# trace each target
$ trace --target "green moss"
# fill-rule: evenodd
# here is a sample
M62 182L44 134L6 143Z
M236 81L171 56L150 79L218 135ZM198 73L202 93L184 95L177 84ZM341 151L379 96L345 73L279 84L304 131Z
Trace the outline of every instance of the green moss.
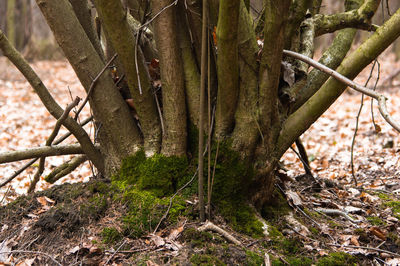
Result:
M372 225L376 225L377 226L386 224L381 218L374 216L369 216L371 217L367 217L367 219Z
M140 177L137 184L139 189L152 191L155 195L160 197L171 194L177 189L176 185L179 178L183 176L188 166L188 162L186 157L179 157L175 156L167 157L163 155L159 154L155 154L155 155L145 160L143 163L139 165L138 169Z
M309 227L310 232L314 235L318 235L319 234L319 230L317 228L313 227Z
M122 238L122 234L115 228L113 228L107 227L102 229L101 235L103 242L107 244L113 244L121 240Z
M273 239L279 239L283 238L283 234L274 226L270 225L268 227L269 236Z
M289 257L284 257L284 259L289 265L294 266L306 266L313 265L313 260L307 257L299 257L287 256ZM287 265L287 264L276 258L272 258L271 261L271 265L274 266L282 266Z
M183 232L182 237L184 241L189 242L194 247L203 247L212 241L214 238L212 234L208 232L204 231L199 231L194 228L188 228Z
M318 260L317 265L318 266L336 266L355 265L356 261L356 258L346 253L342 252L333 252L335 253L331 253L326 257L324 257Z
M190 258L190 262L194 265L206 265L213 266L226 265L219 259L214 256L206 254L195 254Z
M274 190L270 203L270 204L263 206L263 208L261 214L263 217L269 220L275 220L280 218L288 214L291 210L288 204L287 205L287 201L283 196L278 190Z
M185 171L188 167L188 162L186 157L181 157L173 156L167 157L160 154L156 154L152 157L146 158L143 149L132 156L125 159L118 175L113 177L113 183L118 185L121 189L128 185L137 185L138 189L151 191L155 196L160 197L172 194L177 188L177 182L185 173Z
M256 266L263 265L265 259L256 253L248 250L246 252L246 265L251 266Z
M248 167L240 158L239 154L231 149L229 141L220 144L215 172L212 201L216 206L219 212L231 225L235 230L253 237L259 237L263 236L263 225L256 217L254 210L248 206L247 202L249 187L245 186L250 184L254 174L251 168ZM213 147L212 152L212 161L215 161L216 147Z
M388 201L384 203L384 207L385 206L392 208L393 215L397 218L400 219L400 201L396 201L392 200L390 201Z
M135 186L125 188L125 191L115 200L119 200L127 207L126 215L121 218L124 225L124 234L128 236L139 237L155 228L168 208L169 204L169 198L159 198L149 191L140 190ZM180 197L176 196L170 209L168 215L168 219L163 224L173 223L177 221L180 215L183 215L186 208L184 200Z

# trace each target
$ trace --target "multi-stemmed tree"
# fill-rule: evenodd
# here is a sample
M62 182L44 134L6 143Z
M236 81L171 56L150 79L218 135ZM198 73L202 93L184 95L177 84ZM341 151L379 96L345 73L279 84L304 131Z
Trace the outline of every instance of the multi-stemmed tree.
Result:
M316 69L309 71L309 65L295 58L288 50L313 58L314 39L323 34L337 32L335 39L320 59L321 63L349 78L353 79L400 35L400 10L382 25L371 25L371 19L380 4L380 0L345 0L345 12L331 15L320 15L321 0L264 0L262 13L255 19L250 13L249 1L233 0L210 0L205 2L194 0L133 0L123 1L95 0L91 2L75 0L36 0L57 41L86 91L96 126L96 146L78 123L71 116L59 121L77 138L79 146L70 147L69 153L84 153L102 175L109 176L120 168L124 159L143 149L148 157L158 154L168 157L188 157L195 164L193 157L199 149L193 142L193 136L199 132L209 137L212 152L219 148L220 153L212 155L222 164L228 160L233 168L240 165L240 172L234 174L229 167L220 167L217 182L223 182L224 189L213 192L233 199L238 192L259 209L270 199L275 181L275 171L282 155L329 107L343 92L347 85ZM4 53L25 75L51 114L58 119L65 113L50 95L44 85L2 35L0 45ZM354 51L348 54L357 29L375 32ZM105 65L116 64L117 74ZM229 185L233 184L238 188L234 189Z

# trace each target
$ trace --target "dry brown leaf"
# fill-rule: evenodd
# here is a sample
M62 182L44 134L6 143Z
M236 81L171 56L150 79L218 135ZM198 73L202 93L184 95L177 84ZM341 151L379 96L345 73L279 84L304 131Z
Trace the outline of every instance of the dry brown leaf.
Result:
M386 241L387 237L387 235L384 231L379 228L374 226L375 227L371 227L370 230L371 233L380 239L384 241Z

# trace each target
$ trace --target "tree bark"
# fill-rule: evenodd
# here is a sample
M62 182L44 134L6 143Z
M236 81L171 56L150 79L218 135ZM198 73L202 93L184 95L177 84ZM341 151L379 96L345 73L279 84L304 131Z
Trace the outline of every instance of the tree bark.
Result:
M117 90L110 75L103 74L99 79L89 99L90 104L94 114L95 119L101 124L100 133L104 134L100 141L103 156L106 158L106 169L108 173L113 172L121 166L122 159L135 152L140 149L141 139L137 127L134 123L127 105ZM70 4L67 0L54 1L48 0L36 0L39 6L55 36L58 43L63 50L65 55L74 69L85 90L89 90L92 80L103 68L104 64L92 45L80 23L76 17Z
M186 154L186 140L187 136L186 115L186 110L182 61L176 34L176 6L174 5L166 9L162 9L171 4L172 0L151 0L153 16L159 14L154 20L154 29L157 48L159 52L160 62L160 71L162 84L163 112L163 116L165 124L165 130L162 142L162 148L161 152L165 155L169 156L173 155L182 156Z
M130 91L141 126L142 131L144 138L144 147L147 154L152 155L160 150L161 132L159 117L157 111L151 82L140 47L135 47L135 40L122 5L120 1L95 0L96 7L102 20L106 35L109 39L114 49L119 55L119 61L122 63ZM136 67L135 61L137 55L138 70ZM135 55L135 48L139 51Z
M239 93L239 75L238 52L238 32L240 1L238 0L221 0L220 3L217 30L217 39L218 51L217 64L218 86L217 106L216 115L216 135L218 139L223 139L232 132L234 125L234 119Z

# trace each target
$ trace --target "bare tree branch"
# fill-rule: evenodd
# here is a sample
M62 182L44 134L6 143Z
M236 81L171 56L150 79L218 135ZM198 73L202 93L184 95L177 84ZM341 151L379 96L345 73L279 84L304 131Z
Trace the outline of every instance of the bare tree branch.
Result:
M292 51L284 50L283 53L287 55L308 63L312 66L328 74L339 81L358 91L375 99L378 101L379 110L384 119L395 129L400 133L400 125L392 117L388 111L386 106L386 102L387 98L384 95L380 94L373 90L360 85L356 83L337 72L325 66L314 60L303 55Z
M83 154L84 152L80 144L72 144L70 145L43 146L23 150L15 151L11 151L3 153L0 153L0 164L12 162L29 159L38 157L47 156L69 155L72 154Z
M372 0L367 0L358 10L354 10L336 14L332 15L324 15L318 14L314 16L315 30L315 36L319 36L324 34L333 32L340 29L349 28L357 28L366 30L370 31L374 31L379 27L371 24L370 21L376 10L379 6L380 1Z
M68 105L61 116L57 121L55 126L52 132L46 142L45 146L50 146L57 135L61 126L64 122L68 115L72 109L73 108L79 104L80 98L76 97L74 101ZM28 193L30 193L34 191L37 183L40 179L40 177L42 174L44 170L45 164L45 157L41 157L40 159L39 166L30 185L28 189Z
M57 103L51 95L46 87L38 76L22 56L10 43L2 31L0 31L0 48L5 56L17 67L31 85L50 114L57 119L63 114L63 110ZM99 170L100 172L104 172L104 163L102 155L95 147L90 138L83 128L75 121L71 118L68 117L65 121L65 126L76 138L84 151L88 156L88 157Z
M53 184L55 182L73 171L80 165L87 160L87 156L85 155L80 155L75 157L70 160L65 162L54 169L50 174L45 177L45 181L46 181Z
M40 158L34 158L23 166L12 175L8 178L2 183L0 184L0 188L6 185L34 163ZM54 145L58 145L59 144L70 136L71 136L72 132L68 132L55 141L54 140ZM93 117L91 116L80 123L81 126L83 126L92 121Z

